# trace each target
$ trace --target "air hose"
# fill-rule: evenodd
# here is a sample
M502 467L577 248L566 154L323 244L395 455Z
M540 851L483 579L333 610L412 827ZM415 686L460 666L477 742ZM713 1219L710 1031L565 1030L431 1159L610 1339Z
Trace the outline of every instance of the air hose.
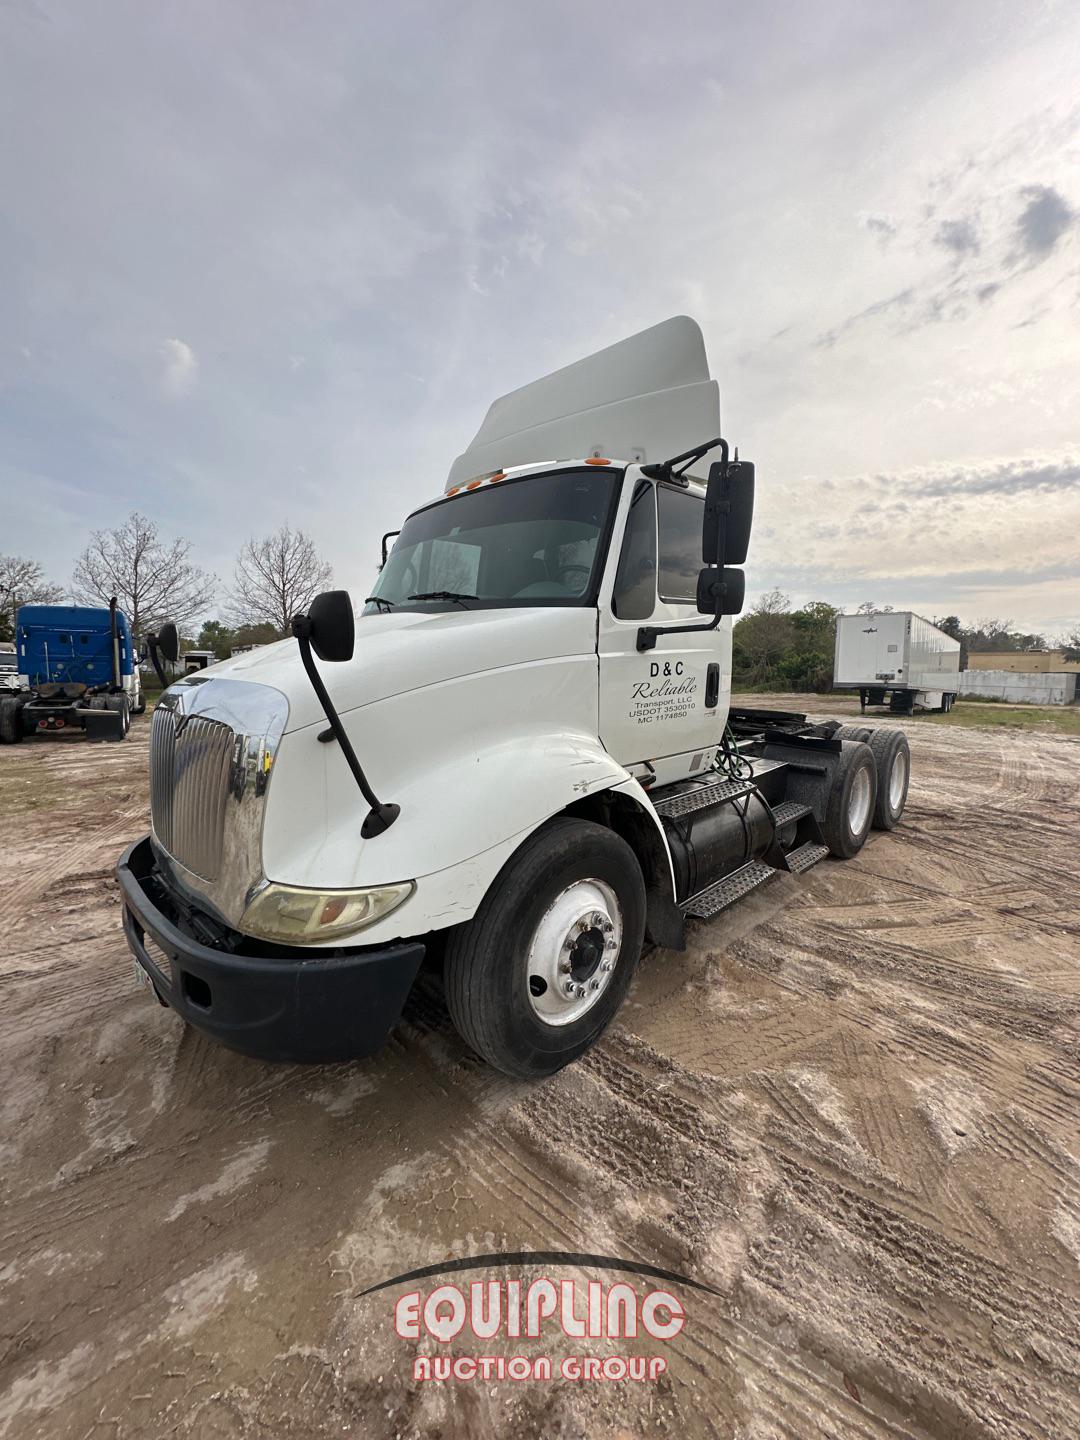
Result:
M727 722L718 748L714 764L715 768L733 780L751 780L754 774L752 762L740 752L729 723Z

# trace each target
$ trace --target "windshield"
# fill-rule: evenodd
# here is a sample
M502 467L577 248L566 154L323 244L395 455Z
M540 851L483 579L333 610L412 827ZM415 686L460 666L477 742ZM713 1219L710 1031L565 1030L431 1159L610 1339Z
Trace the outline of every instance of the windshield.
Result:
M364 614L386 609L485 608L508 606L562 606L592 604L621 470L582 469L535 475L492 485L428 507L408 518L374 587Z

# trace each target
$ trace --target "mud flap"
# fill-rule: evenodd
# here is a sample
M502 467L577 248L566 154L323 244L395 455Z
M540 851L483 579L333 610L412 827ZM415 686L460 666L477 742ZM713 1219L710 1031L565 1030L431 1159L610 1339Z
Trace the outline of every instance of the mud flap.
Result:
M122 741L125 737L123 722L123 716L119 711L86 709L81 715L82 723L87 739L96 740Z
M646 891L646 918L645 933L649 940L662 948L680 952L686 950L685 929L685 917L680 907L675 904L667 893L651 886Z

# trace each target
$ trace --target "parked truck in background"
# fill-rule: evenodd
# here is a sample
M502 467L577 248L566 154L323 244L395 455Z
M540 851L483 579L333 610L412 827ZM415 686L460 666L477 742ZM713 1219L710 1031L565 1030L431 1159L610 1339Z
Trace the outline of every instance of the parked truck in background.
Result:
M19 690L18 667L16 649L13 642L0 642L0 691L15 691Z
M916 707L946 711L951 709L959 690L960 642L913 612L878 611L840 616L836 620L833 688L859 690L861 709L888 704L891 712L911 715Z
M0 741L14 743L26 736L82 730L90 739L123 740L128 733L131 715L143 713L145 705L137 656L129 622L114 600L108 608L56 605L23 605L16 615L16 685L0 695Z
M685 947L685 921L712 917L771 877L858 852L873 827L892 828L905 808L909 770L908 744L899 729L851 732L795 714L730 710L731 618L742 606L755 474L719 437L719 397L697 324L680 316L496 400L470 447L453 464L444 492L408 516L358 616L344 591L320 594L286 640L176 681L156 706L150 747L151 831L119 860L125 930L139 979L195 1027L242 1052L278 1059L333 1060L368 1054L387 1037L424 962L441 967L450 1016L469 1045L506 1074L533 1078L554 1072L592 1045L626 997L645 939L674 951Z

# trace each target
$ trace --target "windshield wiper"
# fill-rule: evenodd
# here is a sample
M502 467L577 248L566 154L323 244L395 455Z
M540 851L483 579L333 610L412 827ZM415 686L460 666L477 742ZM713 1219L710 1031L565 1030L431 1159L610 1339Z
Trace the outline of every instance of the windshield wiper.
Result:
M421 601L432 600L451 602L461 604L464 608L468 608L463 602L479 598L477 596L445 590L425 592L410 594L407 598L411 600Z
M387 607L383 613L387 613L393 608L394 602L382 597L373 595L366 598L364 604L374 603L379 607Z

